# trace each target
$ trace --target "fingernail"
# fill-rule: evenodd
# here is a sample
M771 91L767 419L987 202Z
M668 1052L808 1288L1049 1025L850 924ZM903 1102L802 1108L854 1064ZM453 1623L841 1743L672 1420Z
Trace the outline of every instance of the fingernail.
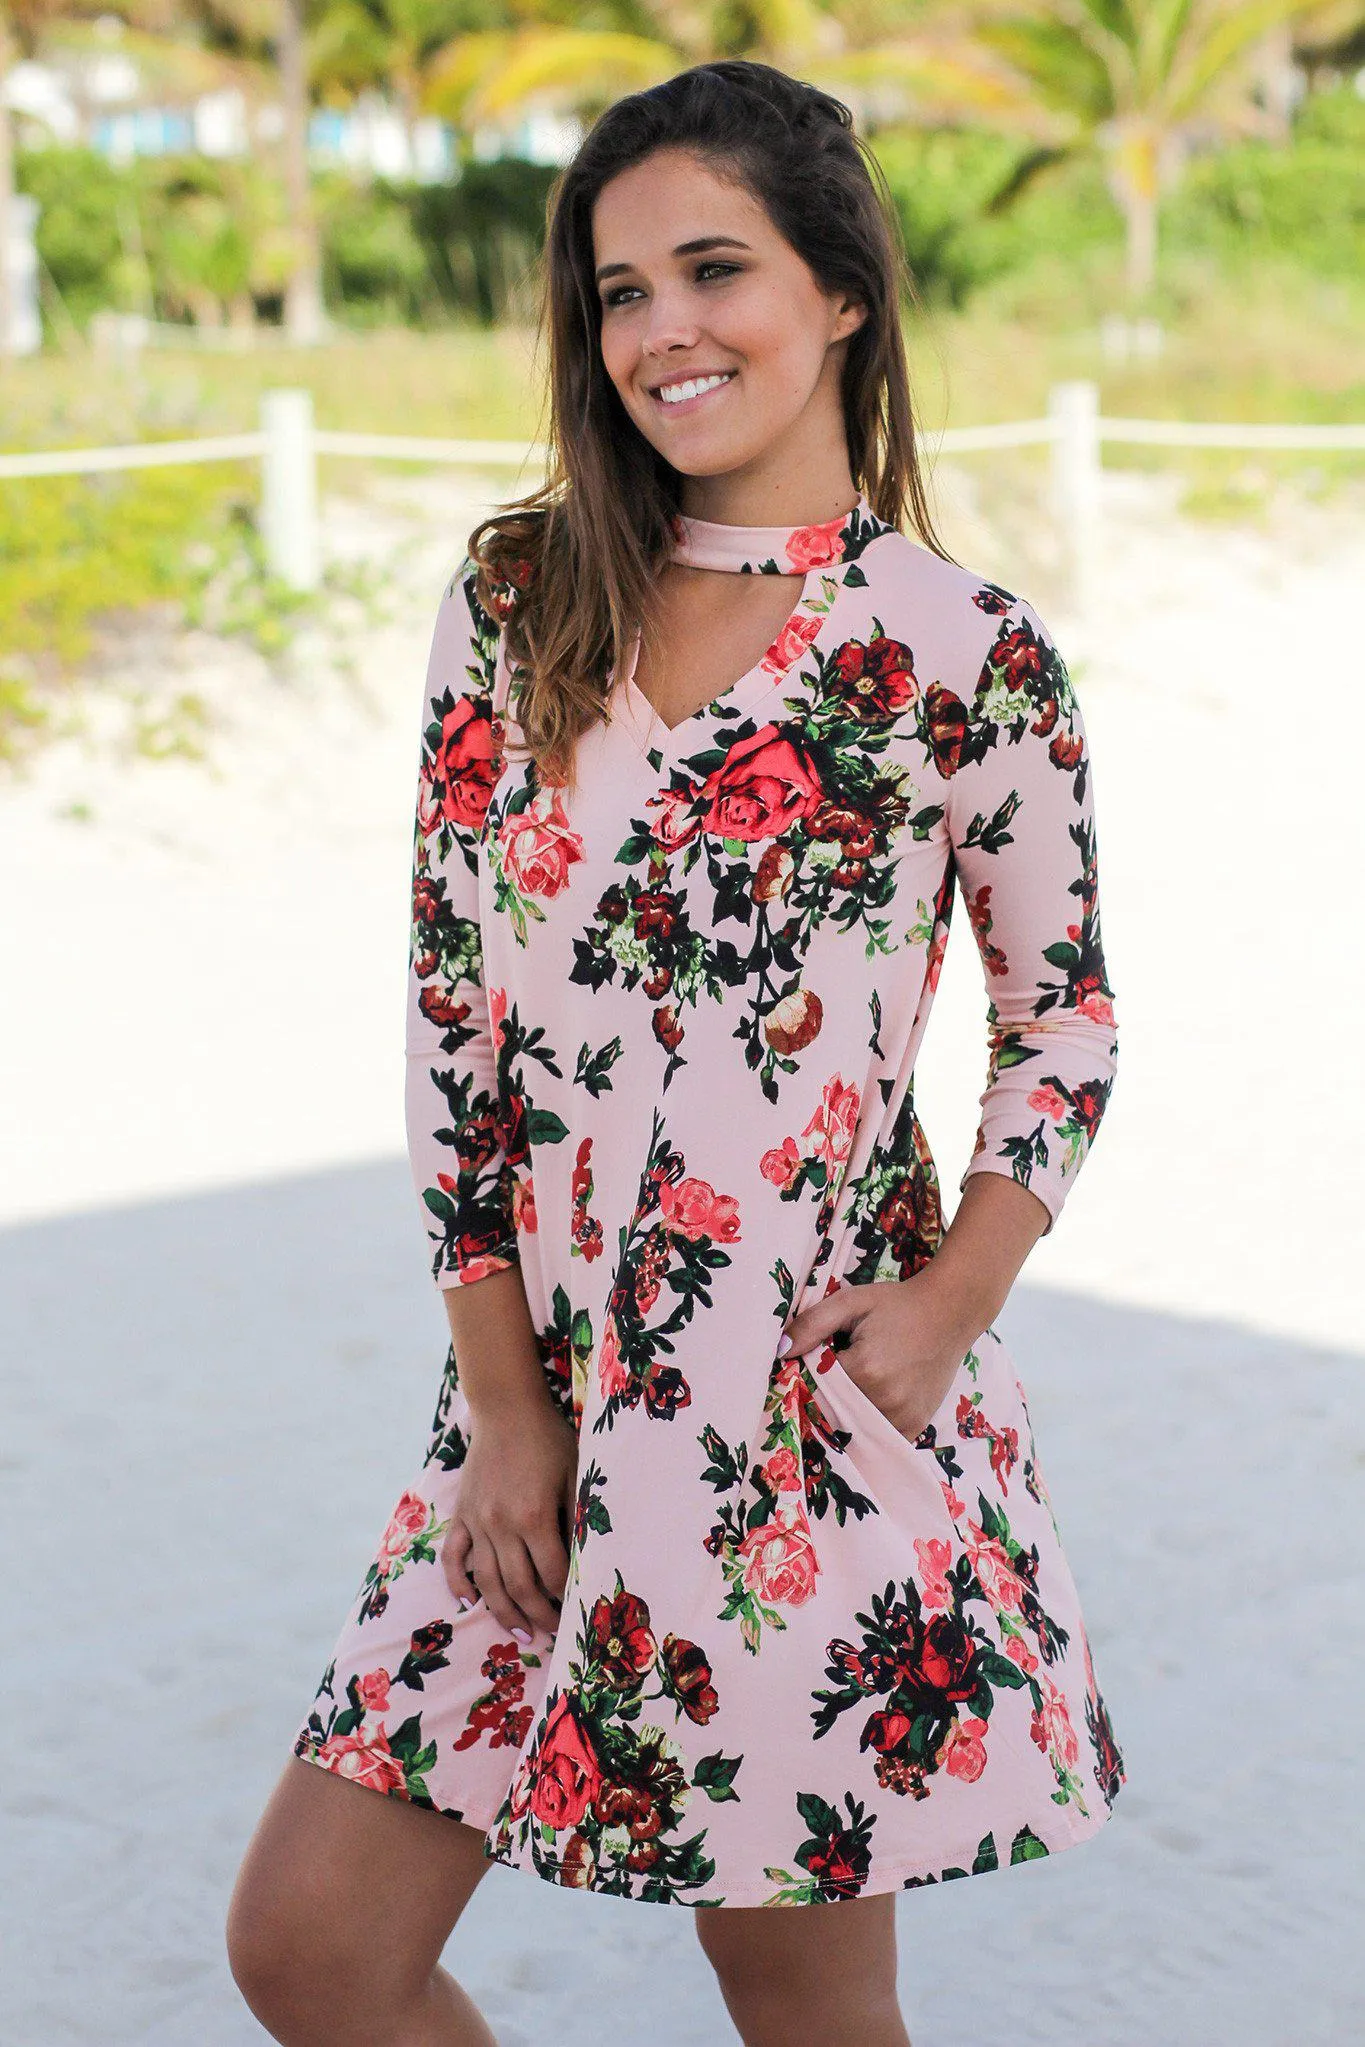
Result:
M468 1610L471 1603L466 1597L458 1596L455 1602L458 1611L462 1613Z
M529 1644L532 1638L531 1634L514 1626L511 1630L513 1637L524 1644Z
M779 1341L777 1347L777 1354L780 1356L785 1355L791 1349L791 1339L789 1335L784 1332Z

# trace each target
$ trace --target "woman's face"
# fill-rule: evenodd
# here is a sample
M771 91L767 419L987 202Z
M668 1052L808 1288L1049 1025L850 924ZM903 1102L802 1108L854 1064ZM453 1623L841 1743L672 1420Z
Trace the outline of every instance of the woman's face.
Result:
M844 441L840 387L844 340L860 323L864 312L839 294L826 295L805 262L777 231L760 202L743 187L720 179L690 153L667 148L617 176L600 191L593 213L594 261L601 307L601 349L604 366L631 418L649 443L683 476L716 476L752 467L771 454L800 453L814 435Z

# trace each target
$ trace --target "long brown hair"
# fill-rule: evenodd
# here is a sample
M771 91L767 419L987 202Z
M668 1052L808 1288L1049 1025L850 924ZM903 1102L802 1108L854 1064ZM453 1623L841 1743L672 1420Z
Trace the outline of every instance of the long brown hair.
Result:
M743 59L701 64L611 105L596 121L550 192L539 335L549 351L546 483L478 524L469 538L480 600L504 624L506 652L515 677L515 716L543 781L570 780L575 741L604 711L609 666L622 671L636 630L650 630L654 581L672 549L670 521L682 504L678 474L636 429L606 372L600 350L601 305L595 282L591 213L608 181L665 147L683 148L747 187L826 292L841 292L867 307L867 316L849 338L841 382L850 472L879 518L900 529L909 521L932 552L953 561L934 530L920 469L900 318L902 302L916 297L885 178L841 101L775 68Z

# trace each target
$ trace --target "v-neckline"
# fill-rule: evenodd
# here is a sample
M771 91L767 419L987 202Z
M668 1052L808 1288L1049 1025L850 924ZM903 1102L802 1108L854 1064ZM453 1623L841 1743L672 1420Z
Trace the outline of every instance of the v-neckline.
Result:
M809 570L801 580L801 592L797 602L759 660L744 673L671 728L635 681L641 644L638 632L633 638L624 682L614 693L647 759L672 766L704 742L702 729L718 716L734 722L778 688L811 648L824 624L823 579L836 577L840 563ZM804 636L799 628L809 620L810 629ZM822 599L817 610L812 600Z
M879 521L861 492L855 506L840 518L818 527L769 528L731 527L683 517L677 524L678 543L674 558L700 566L767 574L776 572L776 556L786 542L797 541L808 549L799 597L762 656L750 668L671 728L635 681L641 645L639 632L632 638L626 672L620 684L609 680L609 706L619 710L634 742L654 771L672 770L707 743L707 729L719 718L734 724L779 689L818 642L848 570L870 540L891 529ZM856 529L869 522L876 530L849 550L843 540L851 521Z

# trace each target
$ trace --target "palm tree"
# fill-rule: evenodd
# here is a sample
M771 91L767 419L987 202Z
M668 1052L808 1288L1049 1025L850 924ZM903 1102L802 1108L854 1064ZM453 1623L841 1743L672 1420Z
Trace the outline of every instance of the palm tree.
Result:
M623 93L643 89L699 62L743 55L774 63L845 97L866 126L931 111L934 119L997 117L1019 112L1019 91L999 77L1000 66L963 41L960 0L919 0L913 31L902 31L893 42L860 47L835 0L708 0L682 11L667 0L617 0L594 11L602 27L569 27L553 19L461 37L426 62L422 84L425 105L467 127L501 120L530 106L550 104L590 117ZM544 14L563 13L551 0Z
M1134 306L1146 299L1155 281L1160 198L1176 174L1190 143L1198 137L1276 133L1276 114L1253 100L1254 60L1268 38L1295 19L1323 11L1324 0L1005 0L998 8L987 2L971 29L974 41L1005 64L1023 110L1033 113L1042 142L1027 166L1029 176L1082 154L1098 152L1125 225L1125 284Z

